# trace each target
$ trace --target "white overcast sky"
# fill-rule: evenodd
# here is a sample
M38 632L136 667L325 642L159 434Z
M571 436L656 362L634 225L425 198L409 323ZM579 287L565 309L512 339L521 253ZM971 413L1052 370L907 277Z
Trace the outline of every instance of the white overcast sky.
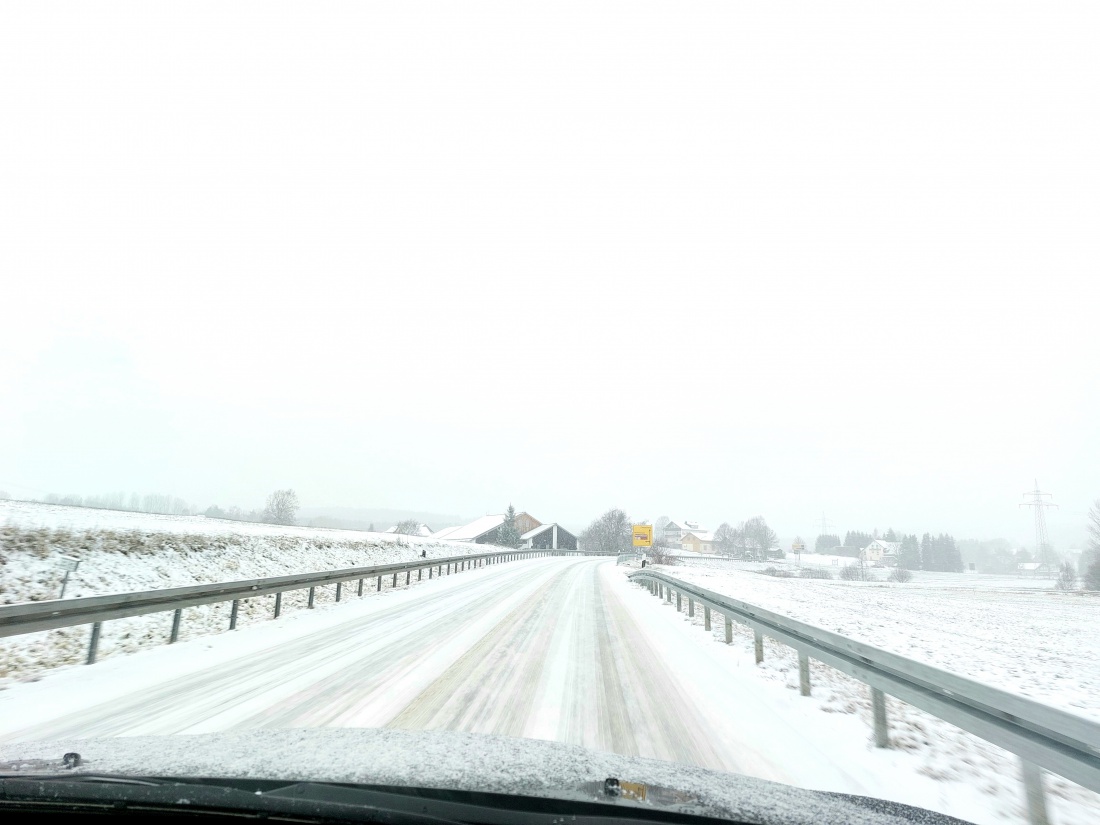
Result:
M838 530L875 528L1031 540L1030 513L1016 506L1036 478L1062 507L1049 516L1059 547L1081 546L1086 510L1100 492L1100 8L1097 3L401 3L5 3L0 9L0 488L14 494L166 491L200 504L258 506L273 488L293 486L305 505L404 508L475 516L514 504L544 519L581 525L613 504L640 518L692 516L710 525L763 513L783 537L815 535L823 511Z

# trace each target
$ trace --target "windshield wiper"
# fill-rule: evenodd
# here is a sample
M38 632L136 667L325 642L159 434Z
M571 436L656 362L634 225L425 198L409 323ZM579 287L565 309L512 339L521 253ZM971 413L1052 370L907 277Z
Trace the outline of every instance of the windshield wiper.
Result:
M371 822L386 825L459 825L453 821L411 810L395 810L325 792L301 792L293 790L295 785L276 787L269 791L242 789L226 783L93 774L70 774L32 777L0 776L0 812L27 810L73 813L136 813L167 812L210 815L257 816L265 818L290 818L300 821L324 821Z
M564 816L570 825L652 825L659 822L675 825L729 825L731 821L637 805L614 793L604 802L591 797L574 799L426 788L357 785L311 782L282 782L267 780L136 777L89 773L16 776L0 773L0 811L30 806L42 811L44 805L54 811L168 811L321 821L375 822L390 825L527 825L561 825Z

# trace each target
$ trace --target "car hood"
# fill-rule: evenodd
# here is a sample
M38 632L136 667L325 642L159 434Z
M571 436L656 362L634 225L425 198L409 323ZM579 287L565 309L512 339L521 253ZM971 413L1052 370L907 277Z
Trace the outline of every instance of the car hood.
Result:
M834 822L879 825L919 822L931 825L962 822L937 813L882 800L801 789L761 779L644 758L605 753L555 742L453 732L422 732L382 729L291 729L158 737L134 737L0 744L0 773L10 775L56 774L68 772L61 766L64 753L80 753L80 765L70 772L152 777L262 779L444 789L555 798L573 801L603 801L771 825L826 825ZM603 793L604 780L610 777L646 786L645 801L611 800Z

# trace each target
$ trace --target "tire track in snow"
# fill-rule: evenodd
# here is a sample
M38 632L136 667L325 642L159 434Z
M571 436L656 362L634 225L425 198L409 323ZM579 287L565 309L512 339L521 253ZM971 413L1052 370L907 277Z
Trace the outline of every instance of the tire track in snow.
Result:
M554 572L553 565L520 563L485 569L483 575L472 574L467 584L442 593L425 589L424 597L398 607L351 620L283 644L267 647L236 660L203 669L147 690L129 692L120 684L120 698L0 736L3 741L46 740L75 737L193 733L236 728L312 726L331 724L339 715L317 700L322 695L335 702L330 685L352 686L355 697L374 694L400 667L416 667L417 659L428 658L454 643L439 627L473 622L491 615L497 607L488 597L517 588L515 598L522 600L525 591ZM140 654L131 661L140 667Z

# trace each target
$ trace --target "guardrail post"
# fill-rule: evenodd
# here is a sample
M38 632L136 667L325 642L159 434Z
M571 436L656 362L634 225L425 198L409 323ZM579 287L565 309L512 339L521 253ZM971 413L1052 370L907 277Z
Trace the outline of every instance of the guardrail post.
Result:
M315 587L311 586L309 589L307 608L312 609L314 608L315 594Z
M397 572L394 572L392 578L392 582L391 587L396 589L397 585Z
M342 593L342 582L337 582L336 586L335 599L336 602L340 602Z
M438 565L437 568L437 576L442 576L442 565Z
M873 709L874 730L875 746L881 748L889 747L888 725L885 702L885 695L881 690L871 687L871 694Z
M382 576L380 575L378 576L377 577L377 581L376 592L380 592L382 588Z
M678 590L676 593L676 609L678 613L682 611L682 598L681 594Z
M362 597L364 586L364 579L360 578L358 581L358 591L357 595Z
M448 563L447 566L447 575L450 575L451 573L451 563Z
M672 592L670 588L666 587L665 590L665 602L671 604L671 600Z
M100 636L101 626L101 622L94 622L92 626L91 636L87 655L86 664L93 664L96 660L97 650Z
M689 618L693 618L695 614L694 603L694 599L688 598L688 614Z
M704 606L704 629L709 632L711 629L711 608L708 606Z
M754 629L754 645L755 663L760 664L764 660L763 641L762 633L758 629Z
M725 618L725 644L732 644L732 621L727 615Z
M809 656L803 652L799 652L799 668L800 692L802 696L811 696Z
M280 615L281 611L281 607L282 591L276 593L276 597L273 618L277 619Z
M422 581L422 576L423 570L422 568L418 568L417 573L418 571L418 581Z
M429 579L432 579L433 575L433 572L434 568L430 567L428 569L429 575Z
M411 571L406 571L406 585L407 587L410 583L411 579Z
M179 630L181 621L182 609L178 608L173 611L173 618L169 641L169 644L175 643L178 639Z
M232 601L230 621L229 630L235 630L236 628L238 615L239 603L239 599L233 599Z
M1045 798L1042 775L1042 769L1030 761L1021 759L1022 777L1026 795L1029 825L1048 825L1049 821Z

